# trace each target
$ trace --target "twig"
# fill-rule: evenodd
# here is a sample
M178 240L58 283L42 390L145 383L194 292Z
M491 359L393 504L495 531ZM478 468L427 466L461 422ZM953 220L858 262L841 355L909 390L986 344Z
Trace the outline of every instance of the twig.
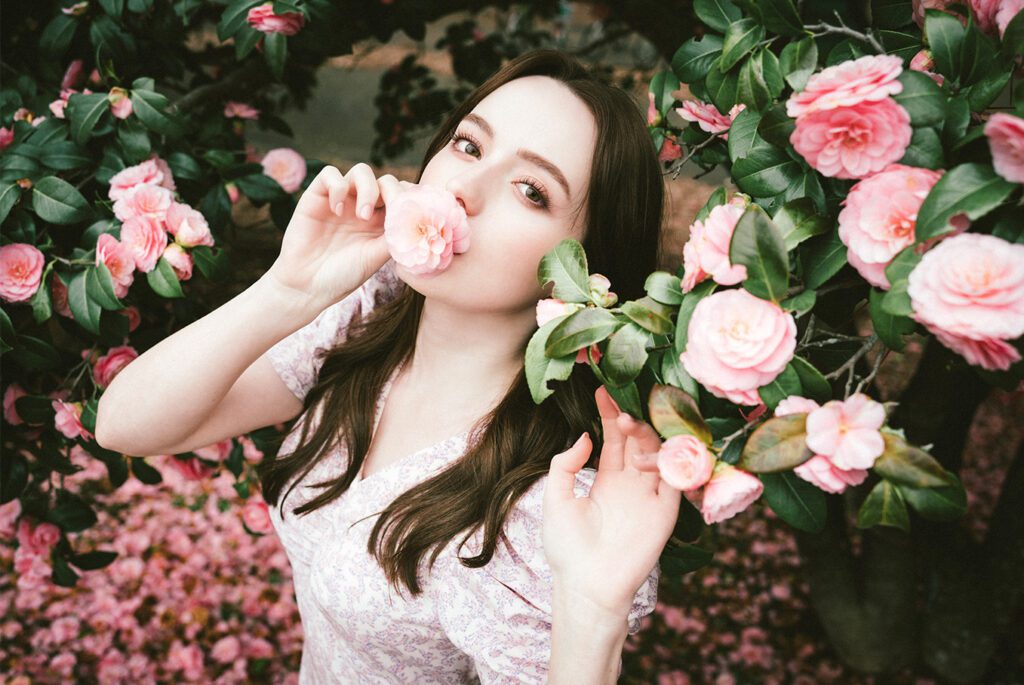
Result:
M863 33L850 28L846 26L838 12L835 12L836 18L840 25L836 26L822 22L818 24L808 25L805 27L812 31L820 31L820 33L815 33L811 36L816 37L829 34L838 34L847 36L861 41L870 45L874 50L880 54L885 54L885 48L874 36L869 33Z
M669 172L673 174L673 180L676 180L683 167L693 156L697 152L718 140L722 132L713 134L707 139L687 150L687 154L682 157L674 164L672 168L662 174L666 176Z
M804 344L801 344L800 349L814 347L823 347L829 345L843 342L847 342L861 340L862 338L855 336L849 336L841 334L833 334L833 337Z
M826 379L831 380L840 377L845 373L849 372L850 376L847 383L847 393L852 380L853 370L858 360L866 354L875 344L879 339L877 334L874 333L867 338L862 346L842 365L838 368L825 376Z
M873 365L872 371L863 379L859 382L854 392L858 393L872 381L877 374L882 363L891 350L887 346L885 349L877 355Z

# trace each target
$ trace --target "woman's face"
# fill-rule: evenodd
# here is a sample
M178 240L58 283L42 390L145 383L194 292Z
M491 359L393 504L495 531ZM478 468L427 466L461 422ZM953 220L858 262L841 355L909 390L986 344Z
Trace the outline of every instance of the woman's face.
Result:
M596 126L590 110L567 86L547 76L527 76L508 82L487 96L458 124L453 139L428 162L419 182L451 191L465 208L470 229L470 247L465 253L455 254L448 269L434 276L418 276L398 267L401 278L423 295L457 304L460 308L493 311L531 308L544 293L536 278L540 258L565 238L583 239L585 212L574 215L585 199L596 137Z

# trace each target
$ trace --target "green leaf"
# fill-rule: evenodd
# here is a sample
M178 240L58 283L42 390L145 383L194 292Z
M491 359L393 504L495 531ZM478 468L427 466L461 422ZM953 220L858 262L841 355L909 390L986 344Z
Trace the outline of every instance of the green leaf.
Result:
M48 222L61 225L71 224L87 220L92 216L92 211L87 201L75 187L62 179L55 176L51 176L40 179L33 187L33 208L38 216Z
M79 532L91 527L96 524L97 518L94 512L87 502L80 497L65 490L57 490L57 506L46 513L46 520L57 525L65 532Z
M755 473L763 473L787 471L804 462L813 455L806 445L806 414L800 413L771 418L759 425L750 435L744 447L738 466L742 469Z
M666 578L676 578L700 569L710 564L713 559L713 553L694 544L667 544L659 558L659 567Z
M233 180L239 190L255 204L260 204L278 199L286 195L283 189L276 180L261 172L257 172Z
M738 70L723 71L713 64L707 71L705 82L705 87L710 100L720 112L728 112L736 104L738 85Z
M645 346L650 337L650 333L634 323L630 323L621 327L610 336L605 352L601 359L600 364L608 380L614 385L623 385L632 381L640 374L648 358L648 353Z
M205 278L216 281L221 280L227 275L229 264L228 256L226 250L213 248L204 245L200 245L191 249L191 254L196 265Z
M788 287L789 265L787 253L782 236L776 226L764 211L758 205L751 204L738 221L732 236L729 249L729 259L732 264L746 266L747 276L742 284L744 289L758 297L778 303L785 298Z
M106 264L101 263L87 268L86 286L89 297L104 309L115 311L124 309L125 305L116 297L112 276Z
M959 76L959 83L963 86L973 84L983 78L1003 70L996 69L996 45L991 39L979 30L972 18L965 29L964 37L961 47L961 56Z
M45 166L58 171L63 171L82 168L93 163L93 158L84 148L69 140L51 142L44 148L41 160Z
M759 111L767 109L781 92L784 86L783 76L779 66L778 58L770 50L762 48L755 51L740 69L737 96L738 100Z
M140 482L150 485L155 485L162 482L162 476L159 471L147 463L143 457L130 458L131 470L132 472Z
M797 41L789 43L783 48L780 58L780 68L785 77L786 82L790 85L793 90L799 92L806 86L807 81L817 68L818 60L817 44L813 38L809 36Z
M68 304L76 322L89 331L98 335L100 331L99 327L101 308L100 304L90 297L88 291L88 268L74 272L68 285Z
M553 330L546 343L545 352L549 357L562 357L576 352L580 349L602 341L609 337L622 323L616 316L606 309L595 307L589 307L567 315Z
M775 105L766 109L757 126L757 133L762 139L775 146L784 149L790 144L789 140L792 133L795 129L795 121L786 115L784 103L776 103Z
M563 239L555 248L544 255L538 267L538 283L543 289L550 282L554 283L551 297L568 302L586 303L590 301L589 272L585 253L580 242L573 239Z
M911 302L907 290L907 280L911 272L921 260L922 256L915 251L914 246L908 246L899 253L885 268L886 277L890 284L890 289L885 294L881 303L882 309L889 314L895 316L909 316L912 312Z
M526 376L533 400L536 404L540 404L555 391L548 387L548 380L567 380L571 374L575 363L576 353L569 354L559 358L550 358L545 353L545 349L549 336L556 326L560 325L565 317L558 317L547 322L535 331L527 346L524 363Z
M1009 196L1016 186L1000 177L989 164L968 163L957 166L946 172L932 188L919 209L915 226L915 241L919 244L929 239L953 230L949 222L953 216L962 213L972 220L981 217L993 209Z
M793 249L802 242L816 235L827 233L832 227L831 221L817 212L814 202L809 198L802 198L788 202L779 209L772 220L782 236L786 252Z
M857 528L867 528L877 525L882 525L896 527L909 532L909 517L906 506L898 489L886 480L882 480L873 488L863 502L858 513L857 522Z
M965 30L956 17L947 12L928 8L925 12L925 32L936 66L936 71L949 79L958 79L962 45L964 38Z
M695 221L704 221L710 213L713 208L726 202L727 194L725 187L718 186L711 194L705 203L697 213Z
M1024 53L1024 13L1018 12L1009 22L1002 36L1002 43L1000 47L1000 56L1003 61L1008 63L1012 63L1016 56ZM1024 92L1024 88L1017 91L1019 99ZM1020 109L1020 103L1016 106Z
M674 341L676 355L681 354L685 351L688 336L688 326L695 308L700 300L714 292L716 285L713 280L706 280L693 288L689 293L685 294L676 318L676 331Z
M42 370L53 370L61 368L62 362L60 355L54 347L46 341L29 335L22 334L17 337L17 343L13 350L6 353L5 357L10 359L27 371L36 373Z
M181 288L180 282L170 263L162 255L155 268L147 273L147 282L155 293L166 298L183 298L184 294Z
M184 127L179 115L168 112L169 101L165 96L157 92L139 87L134 84L131 93L131 100L133 107L133 112L144 125L152 131L176 138L184 133Z
M787 364L783 371L770 382L758 388L759 395L769 409L774 410L780 401L792 395L802 395L802 388L798 374L792 364Z
M987 75L968 88L960 92L966 92L970 109L975 112L979 112L990 106L993 102L1006 87L1012 74L1005 71L997 71Z
M673 332L674 324L671 320L672 308L657 301L650 297L644 297L637 300L624 302L620 308L623 314L638 325L654 334L663 335Z
M752 18L744 18L730 24L726 30L723 45L722 54L719 60L719 68L723 71L728 71L735 65L747 54L752 51L757 44L764 39L765 33L764 27Z
M827 506L825 492L791 472L763 473L758 475L764 485L763 497L768 506L782 519L794 527L804 531L815 533L824 529L827 517Z
M917 488L942 487L951 485L948 473L935 458L923 450L906 442L901 436L889 431L882 431L885 447L883 452L874 463L873 470L888 481Z
M680 278L666 271L655 271L648 276L645 282L644 289L650 297L661 303L672 306L678 306L683 300Z
M745 109L738 114L730 127L727 145L730 160L734 162L747 156L755 147L762 147L766 145L765 141L757 134L762 114L752 109Z
M285 62L287 58L287 37L282 33L277 32L264 35L263 44L263 50L264 56L273 74L280 80L283 76L283 71Z
M817 295L816 290L806 289L799 293L783 300L779 305L785 310L800 315L812 310L816 303Z
M680 83L677 77L670 71L663 70L655 74L649 85L649 91L655 95L655 105L660 113L665 114L675 101L675 97L671 94L680 88Z
M109 103L106 93L81 94L76 93L70 95L65 109L65 117L70 123L71 138L80 145L86 144L92 133L103 114L109 111Z
M822 404L832 399L832 389L828 381L816 367L802 357L794 356L790 363L796 371L799 377L804 396Z
M945 167L945 161L942 143L937 130L933 128L915 128L910 142L903 157L898 162L903 165L938 170Z
M54 58L61 58L67 50L79 25L79 20L74 17L58 13L46 26L39 38L39 48L45 54Z
M742 191L756 197L771 197L784 191L803 171L798 163L781 150L773 146L763 145L751 149L748 155L736 161L732 168L733 180Z
M21 192L21 187L15 182L0 185L0 224L6 219L10 211L20 198Z
M824 212L826 207L824 192L816 172L809 170L794 178L790 184L781 195L780 200L783 203L805 198L811 200L819 212Z
M697 16L704 24L724 34L732 23L742 18L742 12L729 0L694 0L693 7Z
M821 236L816 237L801 245L801 260L803 267L805 288L818 289L847 264L847 246L838 238L838 233L833 231Z
M786 36L797 36L804 32L804 24L792 0L759 0L758 5L760 9L761 20L768 32Z
M967 499L966 492L960 481L954 474L950 473L949 477L953 484L941 487L931 488L914 488L904 485L899 485L898 489L904 498L923 518L933 521L952 521L960 518L967 512Z
M692 38L683 43L675 53L672 59L672 70L682 83L692 83L702 81L719 58L721 54L723 43L722 37L712 34L706 34L699 39Z
M648 401L648 407L651 424L665 440L676 435L693 435L709 446L713 440L710 429L702 416L696 401L692 395L679 388L669 385L655 384L652 388Z
M218 37L221 41L225 41L229 38L235 35L237 31L243 27L247 26L247 16L250 9L255 6L262 3L265 0L234 0L225 9L217 26L217 33Z
M875 26L886 28L900 28L912 22L912 6L902 0L870 0L871 22Z
M68 562L81 570L98 570L104 568L113 562L119 554L115 551L107 551L95 550L88 552L69 555Z
M918 71L906 69L902 71L897 80L903 85L902 91L892 96L894 100L906 110L910 117L912 125L916 127L931 126L936 126L942 123L945 117L946 100L940 88L930 76Z
M882 291L872 288L869 295L869 310L874 330L886 346L897 351L902 351L905 346L903 336L912 333L915 327L914 321L908 317L894 315L883 308L883 300L885 295Z

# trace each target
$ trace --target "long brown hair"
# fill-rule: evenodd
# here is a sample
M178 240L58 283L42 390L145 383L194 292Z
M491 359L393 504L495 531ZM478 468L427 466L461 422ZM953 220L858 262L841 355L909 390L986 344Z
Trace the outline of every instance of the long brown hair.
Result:
M421 592L417 571L422 558L430 551L430 568L448 542L464 532L463 543L483 525L483 545L480 555L460 559L465 566L479 568L491 561L504 520L520 496L550 469L550 458L567 448L585 430L594 442L593 462L601 449L601 425L593 397L598 383L589 369L579 368L566 382L553 382L554 394L538 406L533 401L522 369L496 408L478 421L464 456L396 498L381 513L370 534L366 551L376 557L391 585L405 584L415 596ZM514 79L530 75L545 75L564 82L591 110L596 120L597 137L586 199L584 246L590 271L607 276L621 301L641 297L646 276L658 268L664 193L663 175L640 108L626 92L602 82L575 58L553 49L536 49L509 61L451 112L429 144L417 181L430 159L446 145L463 117L491 92ZM322 403L320 418L310 436L310 421L303 421L299 442L294 452L263 461L257 468L265 500L274 507L285 485L298 475L289 492L327 452L343 441L350 456L348 469L336 478L313 485L325 491L293 510L296 515L307 513L341 496L356 479L369 448L378 396L394 368L411 356L425 296L403 284L397 296L349 325L347 339L326 354L315 385L304 399L303 416Z

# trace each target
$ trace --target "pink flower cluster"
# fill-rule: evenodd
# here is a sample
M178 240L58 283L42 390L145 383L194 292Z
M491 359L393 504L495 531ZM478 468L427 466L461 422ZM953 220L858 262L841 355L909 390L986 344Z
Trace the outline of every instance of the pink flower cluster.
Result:
M967 0L978 27L986 34L1003 36L1009 23L1020 11L1024 10L1024 0ZM954 0L913 0L913 17L916 23L923 28L925 24L925 11L929 9L939 10L948 12L959 19L962 23L966 24L966 19L949 7L955 4Z
M675 110L678 115L685 120L697 123L700 128L706 132L713 134L722 133L721 138L726 141L729 137L727 132L738 114L745 109L745 105L741 104L734 105L727 114L723 114L712 104L693 100L683 101L682 106Z
M889 96L901 92L903 86L897 79L902 70L902 59L891 55L869 55L828 67L809 79L804 90L791 96L786 104L787 114L796 119L796 126L789 139L795 149L816 169L825 176L849 179L869 176L903 157L912 135L909 114Z
M995 236L984 234L964 233L945 239L926 253L908 277L908 288L914 319L923 324L943 344L963 356L969 363L990 370L1005 370L1022 358L1018 349L1009 342L1024 335L1024 245L1010 243Z
M740 283L747 278L746 266L731 264L729 257L729 248L736 225L746 210L747 202L736 196L730 202L714 207L703 221L697 219L690 227L689 238L683 249L684 273L681 286L684 293L690 291L709 276L719 285L732 285Z
M686 350L679 356L683 366L690 375L714 395L742 405L761 405L758 388L774 380L792 359L796 345L796 324L792 316L773 302L761 299L742 289L732 289L714 293L702 299L696 306L688 326Z

